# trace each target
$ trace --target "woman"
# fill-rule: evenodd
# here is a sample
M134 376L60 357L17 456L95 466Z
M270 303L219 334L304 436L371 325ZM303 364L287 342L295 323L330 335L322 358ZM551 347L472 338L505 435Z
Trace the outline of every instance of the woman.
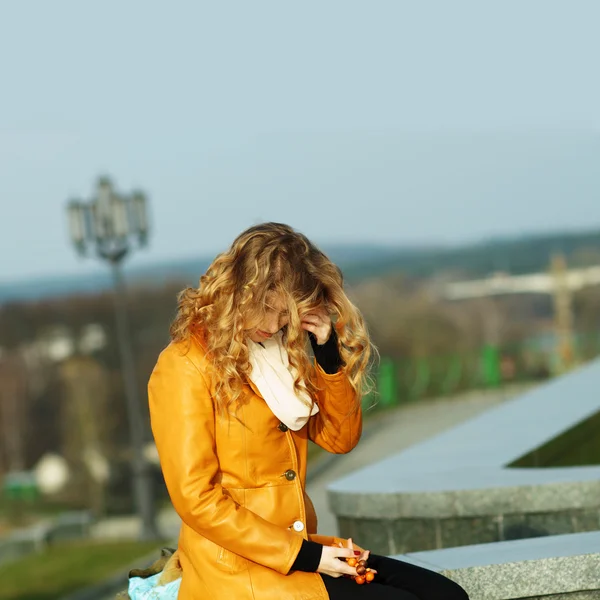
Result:
M151 424L170 498L182 521L177 557L182 572L179 599L331 600L361 598L409 600L464 600L467 594L454 583L434 573L353 548L351 541L316 535L317 517L305 490L308 439L332 453L347 453L355 447L362 431L361 398L372 348L361 316L344 292L340 270L305 237L284 224L268 223L250 228L239 236L228 251L217 257L200 281L199 289L185 289L180 296L178 314L171 328L172 342L161 354L148 384ZM357 556L378 572L372 584L359 586L349 577L358 574L344 559ZM316 362L311 362L307 349L310 343Z

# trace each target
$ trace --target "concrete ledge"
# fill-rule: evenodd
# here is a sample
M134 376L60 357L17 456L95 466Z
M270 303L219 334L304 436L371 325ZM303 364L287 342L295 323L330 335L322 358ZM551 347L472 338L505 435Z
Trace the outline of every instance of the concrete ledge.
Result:
M458 468L452 471L414 474L398 471L389 475L387 481L379 480L376 491L372 485L362 491L353 490L345 479L330 486L329 498L338 516L378 518L443 518L476 516L494 513L519 513L524 511L534 513L598 507L600 499L600 467L508 470L481 468ZM374 468L380 469L381 463Z
M600 596L600 532L592 532L469 546L398 555L393 557L442 573L460 584L470 594L470 600L515 600L519 599L538 600L597 600Z
M337 517L341 535L353 537L376 552L389 554L556 534L600 530L600 466L545 468L515 468L515 464L547 464L556 458L556 448L551 452L537 452L554 440L561 439L559 454L570 451L569 439L565 442L563 434L585 425L576 444L583 444L600 435L600 393L600 360L537 388L484 413L451 430L332 483L328 489L330 507Z

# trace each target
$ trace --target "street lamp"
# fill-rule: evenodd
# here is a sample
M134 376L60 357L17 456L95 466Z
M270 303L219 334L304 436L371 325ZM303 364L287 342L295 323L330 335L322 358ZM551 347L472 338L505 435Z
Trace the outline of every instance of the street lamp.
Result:
M121 265L123 260L135 244L141 247L147 245L148 223L145 195L137 190L128 196L118 194L107 177L101 177L98 181L96 195L88 203L73 199L68 205L69 228L72 241L79 254L86 255L90 249L95 249L96 254L110 264L113 277L116 324L126 399L131 444L133 453L132 462L134 495L137 511L142 523L140 535L144 541L159 538L155 520L154 502L149 467L144 455L143 419L138 388L136 381L134 357L130 341L125 285Z

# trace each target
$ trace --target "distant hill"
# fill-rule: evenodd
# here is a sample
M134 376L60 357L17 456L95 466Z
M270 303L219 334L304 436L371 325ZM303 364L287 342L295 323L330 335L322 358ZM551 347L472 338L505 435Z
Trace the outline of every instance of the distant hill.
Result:
M324 246L323 250L343 269L346 278L349 282L399 271L415 277L428 277L440 271L458 271L469 277L481 277L495 271L503 271L517 274L547 270L551 254L558 252L564 253L570 265L600 264L600 229L590 231L516 236L451 247L433 247L397 248L367 244ZM79 293L86 294L107 290L112 286L108 270L104 273L87 276L49 277L29 282L8 283L0 284L0 302L15 300L33 300ZM197 285L199 277L209 265L211 258L199 258L159 263L152 265L127 269L129 285L161 285L168 281L180 281L184 284Z
M488 240L477 243L452 247L425 248L409 250L404 250L383 254L375 259L355 260L344 271L348 279L355 279L384 274L394 271L401 271L416 277L428 277L439 271L460 271L468 277L481 277L496 271L502 271L513 274L520 274L548 270L551 256L556 253L564 253L570 266L582 266L600 263L600 230L582 232L566 232L550 234L526 235Z

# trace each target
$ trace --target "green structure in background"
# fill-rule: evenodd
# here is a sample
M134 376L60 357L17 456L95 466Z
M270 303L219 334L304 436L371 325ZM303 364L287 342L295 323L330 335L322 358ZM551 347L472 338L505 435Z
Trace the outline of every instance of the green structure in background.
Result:
M388 358L382 357L380 363L377 375L377 390L379 397L379 402L383 408L397 405L399 400L398 395L398 388L396 370L394 361Z
M482 368L483 382L486 387L498 387L501 382L500 355L498 347L490 345L486 345L483 349L482 356Z
M2 489L3 495L7 500L29 502L36 500L39 496L39 490L33 474L29 472L14 472L6 475L3 482Z
M547 367L551 364L552 353L523 344L498 346L489 344L481 348L459 353L422 357L391 358L383 356L373 374L376 383L374 391L363 398L363 406L365 410L376 407L384 409L425 398L433 398L472 390L497 388L504 384L535 380L549 376L550 372ZM587 340L587 357L591 358L600 354L600 336L596 335L594 339Z
M440 391L442 395L454 393L458 389L463 375L463 360L458 354L450 358L447 365L445 376L441 382Z
M412 380L412 384L408 382L406 383L410 385L409 392L409 399L414 399L422 397L426 394L431 384L432 374L432 368L429 360L425 358L418 358L414 364L414 371Z

